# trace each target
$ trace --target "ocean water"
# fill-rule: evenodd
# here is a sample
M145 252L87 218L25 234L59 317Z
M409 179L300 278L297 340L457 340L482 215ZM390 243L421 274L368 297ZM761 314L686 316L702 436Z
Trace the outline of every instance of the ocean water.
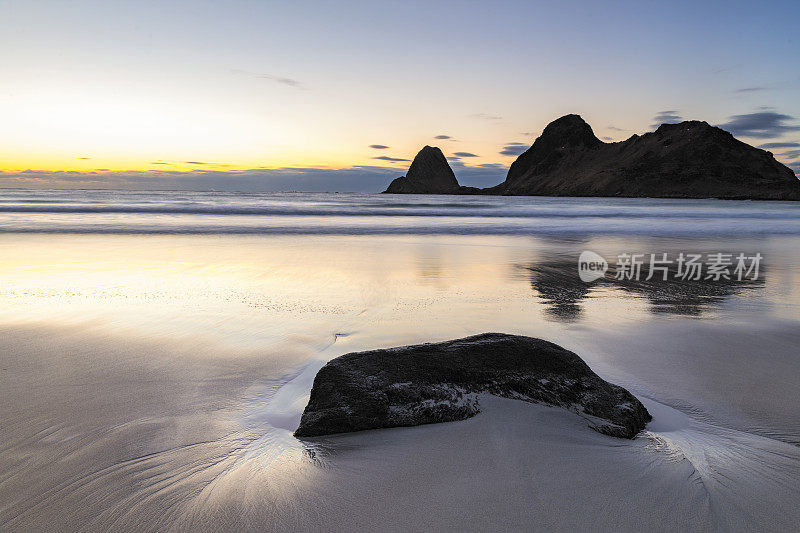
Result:
M447 196L305 193L142 192L132 191L38 191L9 189L0 191L0 230L5 232L267 234L446 234L570 235L581 234L712 235L800 234L800 210L795 203L703 200Z
M576 530L795 530L800 514L800 210L795 203L688 200L159 192L2 190L0 194L0 468L0 530L162 531L167 530ZM643 435L629 442L594 433L567 411L484 397L484 413L464 422L350 434L303 442L292 437L317 370L331 358L352 351L450 339L488 331L540 336L573 350L604 378L625 386L645 402L655 419ZM616 278L624 254L676 258L681 254L761 256L758 275L737 279L731 264L727 278L682 279L671 269L666 277ZM589 283L579 279L578 258L582 251L596 252L610 263L606 275Z

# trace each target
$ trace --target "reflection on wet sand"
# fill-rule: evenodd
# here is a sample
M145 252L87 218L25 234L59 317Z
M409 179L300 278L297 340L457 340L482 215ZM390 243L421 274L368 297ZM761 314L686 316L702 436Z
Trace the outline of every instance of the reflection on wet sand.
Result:
M746 241L596 237L560 239L499 236L331 236L4 235L0 243L0 393L0 530L91 530L142 531L142 523L159 530L226 531L237 530L496 529L498 515L520 517L519 530L535 523L546 529L590 529L573 511L578 506L605 511L585 515L594 528L630 519L630 529L713 529L714 513L760 497L782 495L775 508L758 506L738 523L752 524L777 514L795 521L798 497L785 486L798 478L795 442L800 442L797 371L800 241L796 236ZM310 451L292 437L317 370L328 360L348 352L451 339L490 330L543 337L576 352L602 377L715 426L663 426L654 452L647 437L623 447L570 422L566 412L552 412L511 401L466 422L345 436ZM761 251L769 260L768 279L755 282L621 282L609 276L590 285L579 280L576 260L583 249L610 256L626 251L683 249ZM646 502L654 502L653 512L642 518ZM676 466L670 453L689 457ZM486 501L502 507L487 514ZM730 473L747 472L730 484Z
M551 318L562 321L575 321L581 318L583 311L582 302L589 298L609 296L620 292L649 299L649 310L655 314L668 314L689 317L703 317L721 306L729 296L761 291L765 288L765 267L761 269L758 280L714 279L685 280L678 277L676 270L670 270L666 279L655 276L649 280L643 274L640 279L617 279L612 269L603 277L591 282L584 282L578 277L575 260L570 261L562 258L557 258L528 264L522 267L529 271L531 288L538 294L545 306L545 313Z

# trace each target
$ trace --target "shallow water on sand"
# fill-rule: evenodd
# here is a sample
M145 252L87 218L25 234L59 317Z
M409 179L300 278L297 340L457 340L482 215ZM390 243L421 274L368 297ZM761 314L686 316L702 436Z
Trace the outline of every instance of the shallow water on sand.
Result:
M5 438L0 446L0 529L301 529L404 528L473 529L669 528L790 530L800 519L800 401L800 236L789 230L735 233L639 232L483 235L422 234L430 216L417 223L421 231L395 235L318 234L270 235L216 233L196 235L10 231L0 237L0 417ZM625 386L646 401L655 418L648 432L631 442L596 434L566 411L485 397L481 415L464 422L335 436L304 444L292 437L315 373L325 361L350 351L449 339L487 331L541 336L577 352L604 378ZM764 257L758 280L643 281L603 279L587 284L578 279L577 258L582 250L593 250L613 262L621 253L760 253ZM747 202L712 202L711 212L747 210ZM679 216L677 229L692 226Z

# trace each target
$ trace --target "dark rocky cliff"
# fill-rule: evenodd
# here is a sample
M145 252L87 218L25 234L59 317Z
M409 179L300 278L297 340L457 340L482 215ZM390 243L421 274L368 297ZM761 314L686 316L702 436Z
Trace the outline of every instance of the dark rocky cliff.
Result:
M426 147L417 155L406 177L395 179L385 193L483 194L550 196L576 196L800 200L800 182L791 169L777 161L771 153L751 146L734 138L730 133L701 121L686 121L676 124L663 124L655 131L614 143L604 143L594 135L592 129L579 115L570 114L551 122L529 149L519 156L511 166L504 182L488 189L460 187L443 154L436 148Z
M505 182L491 189L495 193L513 195L650 197L800 200L800 182L790 169L776 160L770 152L755 148L734 138L730 133L701 121L686 121L676 124L663 124L655 131L614 143L604 143L595 137L590 127L577 115L568 115L551 123L529 149L512 164Z

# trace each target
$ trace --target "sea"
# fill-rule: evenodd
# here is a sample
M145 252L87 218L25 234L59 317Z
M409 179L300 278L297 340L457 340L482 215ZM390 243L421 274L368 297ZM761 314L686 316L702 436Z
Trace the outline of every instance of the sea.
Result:
M18 233L211 234L368 234L546 235L638 234L643 235L760 235L781 234L796 235L800 233L800 210L795 202L733 201L677 199L589 198L363 194L353 193L246 193L169 191L157 192L91 190L38 190L0 189L0 231Z

